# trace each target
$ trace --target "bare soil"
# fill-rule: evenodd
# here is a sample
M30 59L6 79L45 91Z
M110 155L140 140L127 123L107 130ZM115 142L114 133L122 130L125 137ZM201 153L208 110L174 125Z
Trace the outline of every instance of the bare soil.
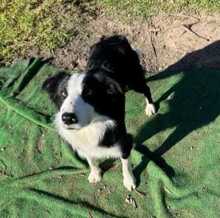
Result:
M38 49L30 51L31 56L36 56L53 57L53 63L60 67L67 69L77 68L83 70L85 66L88 54L89 47L99 39L102 35L110 35L115 33L127 36L133 47L138 49L141 52L142 62L148 72L155 73L164 69L174 64L183 58L178 67L182 68L195 66L198 67L209 67L220 68L220 38L220 14L190 16L181 14L173 15L160 15L149 18L148 20L139 18L135 18L131 20L122 21L123 19L110 16L99 11L98 13L87 15L86 19L83 26L79 26L77 33L64 47L56 49L53 54L37 50Z

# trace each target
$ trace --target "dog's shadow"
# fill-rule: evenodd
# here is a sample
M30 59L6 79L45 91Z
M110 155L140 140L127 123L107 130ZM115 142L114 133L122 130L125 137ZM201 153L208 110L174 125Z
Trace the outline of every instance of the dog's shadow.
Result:
M183 75L180 81L164 93L161 96L156 103L159 106L162 101L166 100L169 106L169 112L162 114L158 110L158 114L152 119L144 124L139 130L135 140L137 144L136 150L142 154L142 160L134 170L135 175L139 184L140 182L140 176L142 172L146 167L149 160L153 160L170 176L175 175L173 170L161 156L191 132L208 124L215 120L220 113L220 41L217 41L202 49L198 50L186 55L179 61L162 72L149 78L148 81L152 81L164 79L180 73ZM176 128L155 151L151 152L146 146L142 145L144 141L161 131L174 127Z

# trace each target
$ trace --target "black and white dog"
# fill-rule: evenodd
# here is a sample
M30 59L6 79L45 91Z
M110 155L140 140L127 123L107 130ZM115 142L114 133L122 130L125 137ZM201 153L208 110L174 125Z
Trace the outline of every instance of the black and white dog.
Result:
M70 75L63 72L49 78L44 82L43 87L48 92L51 99L57 106L60 111L56 114L55 123L57 129L62 138L68 142L72 147L81 157L86 158L91 169L88 179L90 183L95 183L101 181L101 171L98 166L96 160L104 158L120 158L122 163L123 179L124 186L129 190L135 189L135 180L128 160L132 147L133 142L131 135L127 133L125 123L125 93L129 90L134 90L144 95L146 99L146 114L151 115L155 113L155 109L149 87L145 84L144 71L141 65L137 54L131 47L128 41L125 37L119 35L115 35L110 37L104 37L98 42L91 47L88 61L85 73Z

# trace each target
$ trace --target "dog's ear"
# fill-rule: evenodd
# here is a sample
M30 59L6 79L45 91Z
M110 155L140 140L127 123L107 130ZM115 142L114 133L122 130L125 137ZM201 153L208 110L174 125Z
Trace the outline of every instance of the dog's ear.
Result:
M59 85L64 79L68 79L70 76L71 75L67 73L62 71L63 72L60 72L53 76L47 78L44 82L42 86L42 89L46 91L50 94L51 93L55 93Z
M60 72L55 75L50 77L45 80L42 86L42 89L48 92L49 96L52 101L56 106L58 109L62 104L62 103L64 100L66 96L65 97L67 82L70 76L71 75L65 72Z

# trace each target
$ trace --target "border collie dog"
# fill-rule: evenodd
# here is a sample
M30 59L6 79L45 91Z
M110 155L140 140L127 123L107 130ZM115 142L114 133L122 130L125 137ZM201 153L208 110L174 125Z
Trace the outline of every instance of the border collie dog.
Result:
M114 35L109 37L104 37L91 47L88 62L84 73L76 73L71 75L63 72L48 78L43 85L43 89L47 91L51 99L58 108L58 112L55 117L55 125L61 137L71 145L73 149L83 158L87 159L89 165L91 170L88 179L90 183L95 183L101 181L101 172L96 160L106 158L120 158L122 163L123 181L124 186L130 191L136 187L134 178L128 158L132 148L133 143L132 136L127 133L125 122L125 93L129 90L133 90L144 95L146 100L146 107L145 111L147 115L151 115L155 113L155 109L149 87L145 84L144 71L142 67L138 56L135 50L133 50L128 41L124 36L118 35Z

